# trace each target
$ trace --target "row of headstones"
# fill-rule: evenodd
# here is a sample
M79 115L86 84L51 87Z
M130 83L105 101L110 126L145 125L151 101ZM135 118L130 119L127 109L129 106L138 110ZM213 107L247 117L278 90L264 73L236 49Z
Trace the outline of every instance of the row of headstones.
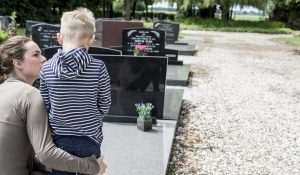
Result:
M113 50L109 50L96 47L91 47L88 51L93 58L102 60L105 64L110 76L111 86L112 102L108 116L104 118L106 121L125 122L136 122L137 114L135 107L135 104L141 102L151 102L155 107L152 112L152 115L157 119L163 119L164 115L164 106L166 87L166 78L168 63L168 57L150 56L145 57L141 56L125 55L121 55L121 51ZM45 57L50 60L60 47L51 47L44 50Z
M166 38L166 31L162 30L142 28L143 23L139 22L110 21L109 21L102 21L102 46L117 49L122 51L122 54L127 55L132 55L136 45L147 45L147 55L152 56L165 56L169 58L169 64L176 64L182 65L182 61L178 61L178 50L167 49L165 48ZM60 26L51 24L41 23L34 21L27 21L26 24L25 36L31 36L33 40L38 44L41 49L57 46L59 46L57 39L57 34L60 30ZM162 23L154 23L158 27L162 25ZM138 28L130 28L134 26ZM125 29L129 27L129 29Z
M100 40L101 46L106 47L112 48L120 50L125 54L133 54L134 47L137 45L146 45L148 48L147 55L152 56L167 56L169 59L169 64L182 65L182 61L178 61L178 51L173 49L166 49L165 46L166 44L174 42L178 39L179 31L179 23L173 23L163 22L159 21L154 23L154 29L149 29L143 28L143 22L131 22L116 20L106 20L100 20L96 21L97 31L100 31L98 35ZM133 29L137 31L130 35L123 31L130 30L131 33ZM159 34L154 36L154 33Z
M134 104L138 102L151 102L155 107L151 114L158 119L163 119L164 106L166 83L166 75L168 64L168 57L157 56L157 51L164 47L165 32L160 30L155 30L140 28L136 29L125 29L123 33L124 37L124 53L130 54L135 43L139 40L151 41L149 52L150 56L144 57L140 57L129 55L122 55L120 51L107 48L91 47L88 52L96 59L100 59L105 62L108 71L111 78L112 96L112 104L106 120L111 121L117 121L134 122L137 115ZM59 25L41 24L33 24L29 33L33 39L43 50L46 58L50 59L57 51L60 48L56 40L56 34L59 30ZM156 56L151 56L153 54Z

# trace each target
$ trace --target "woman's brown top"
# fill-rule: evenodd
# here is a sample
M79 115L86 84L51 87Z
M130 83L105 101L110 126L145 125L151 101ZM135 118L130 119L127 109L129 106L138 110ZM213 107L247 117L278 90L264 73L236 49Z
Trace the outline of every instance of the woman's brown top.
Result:
M53 142L51 135L51 131L48 123L47 112L42 98L38 90L16 78L11 77L0 85L0 175L26 175L31 174L34 154L44 164L57 170L72 172L78 172L88 174L95 174L100 170L95 157L85 158L79 158L68 153L56 147Z

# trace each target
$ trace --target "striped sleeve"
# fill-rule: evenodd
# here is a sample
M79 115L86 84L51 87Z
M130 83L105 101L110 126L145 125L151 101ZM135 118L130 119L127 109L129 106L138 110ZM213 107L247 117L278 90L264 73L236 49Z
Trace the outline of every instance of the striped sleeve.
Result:
M44 74L43 73L43 68L40 73L40 93L43 98L46 108L49 113L50 109L50 104L49 95L49 91L46 83L45 82Z
M107 114L111 104L111 91L110 82L110 78L107 71L105 64L104 63L101 69L99 82L98 91L98 96L97 105L100 112L103 116Z

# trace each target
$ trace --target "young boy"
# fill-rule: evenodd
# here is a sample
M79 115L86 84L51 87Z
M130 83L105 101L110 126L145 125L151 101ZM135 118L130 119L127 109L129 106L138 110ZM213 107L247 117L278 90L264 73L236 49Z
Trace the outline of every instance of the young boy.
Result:
M80 8L73 11L63 13L61 20L61 29L57 36L58 41L63 47L48 62L43 65L40 76L40 90L49 114L49 121L52 131L55 145L60 148L70 153L79 157L85 157L93 155L100 158L100 146L103 138L102 129L103 124L102 119L107 113L111 103L110 80L105 64L100 60L95 59L88 54L87 50L92 44L94 40L95 20L92 12L84 8ZM53 175L64 174L70 173L53 170Z

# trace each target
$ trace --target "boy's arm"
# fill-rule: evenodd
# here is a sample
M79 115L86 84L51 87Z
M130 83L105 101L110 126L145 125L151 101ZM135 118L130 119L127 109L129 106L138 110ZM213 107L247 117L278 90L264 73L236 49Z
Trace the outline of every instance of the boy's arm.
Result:
M100 77L98 87L98 103L97 105L101 114L102 115L106 115L108 112L109 108L111 104L111 93L110 78L105 65L103 64L102 68L101 69Z
M27 101L26 127L28 136L31 143L33 147L37 157L41 162L43 164L57 170L64 171L80 173L89 174L95 174L99 171L99 167L96 160L96 157L79 158L68 153L56 147L53 142L47 116L47 112L42 98L38 91L35 90L30 93L30 97Z
M44 77L43 71L41 71L40 74L40 93L43 98L45 104L48 112L50 111L50 106L51 108L50 104L49 95L49 91L46 83Z

